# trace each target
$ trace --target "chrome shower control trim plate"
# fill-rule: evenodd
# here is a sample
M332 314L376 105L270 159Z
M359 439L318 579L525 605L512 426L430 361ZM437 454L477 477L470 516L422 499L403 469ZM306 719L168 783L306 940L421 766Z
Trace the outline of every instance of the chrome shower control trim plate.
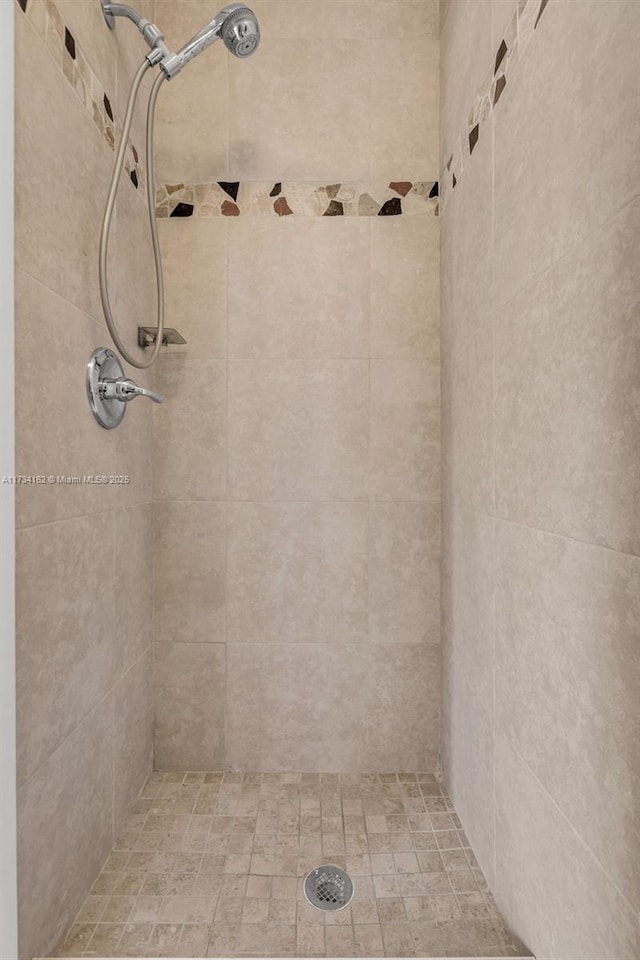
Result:
M162 403L164 398L153 391L139 386L125 376L121 362L114 352L107 348L98 348L89 358L86 375L86 388L90 407L96 421L105 429L113 429L121 423L125 415L127 403L139 396L147 397L156 403Z
M96 421L105 429L112 429L120 425L125 415L126 409L126 402L118 399L105 399L101 392L101 382L105 380L116 380L124 377L124 370L119 359L113 351L107 348L98 348L90 357L87 365L86 380L87 395L92 413Z

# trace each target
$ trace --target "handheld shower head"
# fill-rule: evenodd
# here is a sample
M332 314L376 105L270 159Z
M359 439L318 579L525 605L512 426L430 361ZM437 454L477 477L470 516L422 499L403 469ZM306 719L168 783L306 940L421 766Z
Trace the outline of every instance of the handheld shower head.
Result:
M257 18L251 9L240 4L236 4L235 8L224 20L220 29L220 34L225 45L232 54L239 58L247 57L254 53L260 41L260 32Z
M224 8L179 51L175 54L169 54L159 63L169 80L192 59L218 39L221 38L229 51L237 57L242 58L249 56L254 52L260 42L260 32L257 18L251 9L241 3L231 3Z

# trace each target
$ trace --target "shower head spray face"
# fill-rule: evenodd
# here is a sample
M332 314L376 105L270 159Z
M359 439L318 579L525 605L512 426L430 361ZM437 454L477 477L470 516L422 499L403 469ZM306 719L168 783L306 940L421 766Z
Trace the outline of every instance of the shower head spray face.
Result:
M254 53L260 41L260 33L259 26L256 16L248 7L238 5L237 9L228 14L221 27L220 34L227 49L235 56L239 58L245 58Z
M170 54L161 61L160 65L169 80L186 65L186 64L220 37L229 51L236 57L245 58L254 52L260 42L260 32L257 18L251 9L241 3L232 3L225 7L180 50L175 54Z

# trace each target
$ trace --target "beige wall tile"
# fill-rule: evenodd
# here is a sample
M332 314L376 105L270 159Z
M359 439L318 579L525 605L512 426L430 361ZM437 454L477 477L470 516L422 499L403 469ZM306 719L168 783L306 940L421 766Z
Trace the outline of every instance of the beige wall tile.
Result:
M585 960L600 960L605 957L617 960L631 960L638 955L640 941L637 917L553 802L504 737L497 738L496 784L497 812L497 852L496 895L499 907L515 933L527 944L535 943L538 956L559 957L579 957ZM564 882L553 881L554 876L566 878Z
M225 648L223 644L203 643L156 643L154 651L154 687L155 709L154 742L154 766L160 770L219 770L225 767L224 731L225 687Z
M229 225L229 351L231 357L246 358L290 357L295 358L367 357L369 344L369 218L274 218L240 218Z
M414 217L371 218L371 356L378 358L428 359L435 362L439 361L439 221L432 214Z
M370 503L369 610L370 639L379 642L440 643L439 593L440 581L439 545L440 537L440 505L436 503Z
M165 285L165 324L177 329L187 341L186 346L170 346L171 355L199 359L226 359L227 339L227 221L221 219L176 218L157 221L162 248Z
M18 527L126 505L149 498L151 493L150 460L150 406L139 400L131 404L124 423L118 431L105 431L93 420L87 400L84 374L90 354L106 341L104 329L40 282L18 271L16 278L16 429L17 435L16 464L19 475L78 477L87 476L130 476L130 484L106 485L85 484L65 485L53 484L21 485L17 492ZM147 377L138 377L139 382L148 383Z
M370 93L370 46L343 39L325 41L299 39L288 40L275 38L261 45L255 56L243 63L236 61L229 67L229 165L235 179L290 180L326 180L330 182L368 179L372 129L372 113Z
M371 0L371 31L373 39L396 39L403 40L420 39L427 43L438 42L439 26L439 0Z
M494 724L492 700L487 700L482 689L478 688L470 678L451 668L448 659L450 655L445 644L443 655L443 704L442 719L443 733L442 760L447 786L473 849L488 883L494 889L495 877L494 854L495 849L494 748Z
M225 641L225 568L226 546L226 503L180 502L175 501L154 504L155 544L154 552L155 568L155 640L163 642L196 642L219 643Z
M122 29L115 33L106 27L100 4L94 4L85 0L56 0L56 6L78 45L85 55L90 56L89 63L102 84L109 97L114 97L116 88L116 64L119 46L122 42ZM132 23L123 29L137 33ZM34 1L45 6L45 0ZM124 25L124 21L119 20L118 25Z
M634 397L640 352L639 333L631 318L636 308L640 286L637 274L637 240L640 233L640 201L634 201L567 259L562 261L497 316L497 383L497 508L503 518L633 553L640 553L640 476L636 470L640 448L640 430Z
M105 31L115 34L117 53L115 101L114 108L121 122L124 118L130 86L136 71L149 51L147 44L132 22L119 17L116 21L115 31ZM145 120L147 97L142 90L137 107L136 123L133 129L133 139L141 155L144 148L144 121ZM137 0L135 10L153 23L155 15L155 0ZM148 93L156 71L148 72L145 84ZM91 33L91 43L95 42L93 33ZM73 0L69 3L73 6Z
M227 754L229 764L238 769L333 771L433 769L438 738L438 706L436 693L439 675L438 648L412 644L395 645L325 644L233 644L228 646Z
M155 303L156 279L148 219L145 206L146 198L138 191L132 190L132 184L124 182L120 189L111 241L114 263L110 276L111 304L114 318L120 338L135 358L143 362L148 358L149 351L144 351L137 347L137 326L157 326L157 311ZM110 338L107 334L107 342L111 346ZM100 224L96 224L96 231L100 229ZM123 173L123 180L129 179Z
M114 707L114 751L113 796L114 836L118 836L125 828L131 805L137 800L151 770L153 758L153 721L152 648L151 644L143 654L121 679L111 695Z
M314 0L254 0L252 7L259 19L263 44L267 46L277 39L336 40L357 40L361 42L368 40L370 33L370 7L369 0L324 0L320 3Z
M113 736L112 703L103 700L18 791L18 812L19 953L21 957L52 955L81 906L115 839L112 832L113 802L113 773L112 758Z
M23 16L15 18L16 36L16 261L19 267L38 278L95 318L101 317L97 276L99 228L113 156L89 115L53 60L45 44Z
M495 522L494 517L448 506L443 525L443 551L445 556L442 573L443 611L446 632L449 638L453 672L478 689L488 710L493 698L493 669L495 618L493 604L495 577Z
M517 0L491 0L491 11L492 51L493 58L497 53L506 31L516 13L517 7Z
M17 666L18 754L19 783L24 782L104 696L115 681L118 653L115 641L114 604L114 582L115 534L113 513L99 515L30 528L17 532Z
M640 828L637 815L640 762L640 732L637 707L640 700L640 660L637 653L640 630L640 560L502 522L498 525L497 638L497 690L500 724L516 748L636 910L640 905Z
M225 424L226 367L223 361L194 360L166 357L159 366L157 377L158 388L165 397L165 405L156 407L154 411L155 456L154 493L156 499L187 499L208 500L223 499L226 493L226 447Z
M470 167L448 199L445 214L441 219L442 251L442 388L443 474L446 494L452 504L459 503L479 511L494 512L494 322L492 310L492 167L491 136L483 136L475 149Z
M229 364L229 493L235 499L334 499L355 500L367 497L367 448L368 362L364 360L330 361L234 361Z
M495 288L497 305L503 305L640 191L640 171L636 160L640 149L640 131L633 96L626 95L637 58L637 39L640 32L640 6L633 0L621 0L606 9L596 0L575 4L564 0L549 7L536 30L535 51L523 58L512 86L502 97L495 125ZM551 207L541 201L541 184L546 197L554 197ZM564 38L572 36L571 53L567 55ZM600 70L606 61L608 70Z
M367 536L368 507L363 503L304 503L270 504L236 503L230 506L227 584L229 592L228 642L344 642L367 639Z
M153 521L151 504L142 504L115 512L115 559L116 575L115 616L117 625L116 642L119 649L118 674L122 672L138 660L153 640L153 567L155 560L153 545Z
M229 57L221 43L200 55L170 82L164 84L158 99L156 138L156 174L158 183L207 182L227 179L227 134ZM155 0L155 18L171 49L177 50L208 22L221 7L207 0Z
M492 57L491 26L491 0L449 0L446 15L443 21L440 40L441 73L440 146L441 167L448 159L470 111L479 88L490 68Z
M440 374L438 365L423 362L404 360L373 360L370 367L371 385L370 438L370 494L373 500L437 500L440 491L439 421L440 393Z
M438 175L438 50L437 33L434 29L429 37L417 36L406 39L373 39L371 45L372 79L371 95L373 119L373 136L370 171L372 177L395 179L399 177L411 180L436 180Z

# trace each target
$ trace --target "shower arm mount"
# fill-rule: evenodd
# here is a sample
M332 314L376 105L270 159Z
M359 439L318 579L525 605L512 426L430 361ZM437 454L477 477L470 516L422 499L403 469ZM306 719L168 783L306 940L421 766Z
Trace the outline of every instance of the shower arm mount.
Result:
M128 5L120 3L112 3L107 0L101 0L102 9L105 21L110 30L114 30L116 17L125 17L134 23L152 51L148 58L152 66L171 53L164 43L164 36L160 30L155 24L144 18Z

